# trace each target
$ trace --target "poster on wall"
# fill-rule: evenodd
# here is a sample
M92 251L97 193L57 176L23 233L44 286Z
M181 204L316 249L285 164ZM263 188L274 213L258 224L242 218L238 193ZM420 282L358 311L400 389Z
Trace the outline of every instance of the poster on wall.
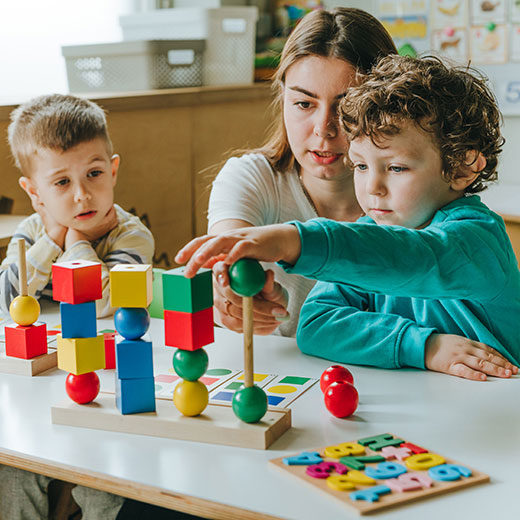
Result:
M506 13L507 4L505 0L472 0L471 5L471 21L473 25L485 24L488 22L492 22L496 24L502 24L507 22Z
M472 26L470 30L470 57L473 63L478 64L488 64L505 63L507 59L507 31L505 25L496 25L492 22L487 25Z
M467 64L469 56L468 51L467 31L462 28L454 28L449 26L442 29L437 29L432 31L431 41L432 49L434 53L448 58L459 65Z
M510 21L513 23L520 23L520 2L517 0L509 0L510 14Z
M443 29L446 27L467 27L468 23L468 0L431 0L431 26L432 30L439 29Z
M409 16L426 16L428 11L427 0L379 0L377 5L378 9L378 13L380 17L392 17L408 15Z
M520 61L520 25L513 25L511 28L511 39L510 60L513 61Z

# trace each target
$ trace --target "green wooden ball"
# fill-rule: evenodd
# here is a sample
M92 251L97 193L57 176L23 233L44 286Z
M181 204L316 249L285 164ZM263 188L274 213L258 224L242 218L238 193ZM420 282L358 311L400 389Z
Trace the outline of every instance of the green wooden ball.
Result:
M233 264L229 269L229 276L231 289L237 294L246 297L254 296L261 291L265 283L266 275L261 265L257 260L249 258L242 258Z
M232 403L232 407L235 414L241 421L248 423L258 422L265 414L267 410L268 402L266 394L264 390L258 386L246 387L242 386L233 396Z
M173 354L173 367L177 375L188 381L195 381L202 377L206 371L208 366L208 355L204 349L201 348L194 351L190 351L179 349Z

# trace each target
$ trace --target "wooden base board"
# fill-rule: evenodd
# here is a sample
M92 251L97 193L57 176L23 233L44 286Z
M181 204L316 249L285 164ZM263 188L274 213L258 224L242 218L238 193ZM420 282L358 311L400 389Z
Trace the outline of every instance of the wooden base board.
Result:
M270 409L259 423L249 424L241 422L234 414L230 407L210 404L199 417L184 417L175 407L171 401L156 400L156 412L122 415L116 407L114 394L100 393L94 402L82 406L69 400L51 408L52 423L57 424L122 432L184 440L258 449L266 449L287 430L291 427L291 409Z
M57 366L57 350L49 350L48 353L28 360L5 355L5 348L0 349L0 372L4 373L28 376L34 376L49 369Z
M354 509L360 514L368 514L405 504L433 496L462 489L474 485L489 482L490 477L465 465L445 457L440 453L434 452L444 457L446 464L456 464L471 469L472 473L470 477L463 477L455 481L441 481L433 480L432 487L414 491L394 492L379 496L378 501L372 502L350 499L349 494L356 490L367 489L372 486L356 485L356 489L348 491L338 491L329 487L325 479L312 477L306 474L306 465L287 465L282 462L285 457L270 460L270 462L283 471L303 481L313 487L325 493L329 496ZM323 456L325 447L305 450L305 452L317 452L322 456L324 461L338 462L338 459ZM372 450L367 447L364 455L379 455L382 453ZM378 463L366 463L365 467L376 467ZM385 485L384 480L376 480L376 485ZM427 446L416 444L424 448L428 450ZM417 471L417 473L427 473L427 471ZM392 460L391 462L404 463L399 461ZM417 444L412 441L406 441L402 441ZM349 442L358 443L354 440ZM299 454L287 455L294 456ZM402 438L397 436L393 438Z

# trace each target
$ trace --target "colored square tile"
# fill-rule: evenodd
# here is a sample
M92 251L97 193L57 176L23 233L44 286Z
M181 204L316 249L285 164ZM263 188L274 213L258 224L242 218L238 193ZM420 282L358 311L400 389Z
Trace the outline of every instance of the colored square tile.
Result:
M228 392L219 392L212 398L216 400L229 401L229 402L232 400L233 394L234 393Z
M241 386L243 386L243 383L236 381L231 383L225 387L225 389L234 391L240 389Z
M171 376L164 374L160 374L155 377L155 381L158 382L170 383L175 381L179 379L179 376Z
M309 381L311 379L310 378L294 376L287 376L278 382L281 383L301 385L302 385Z
M269 395L268 398L268 405L276 406L286 398L283 397L276 396L272 395Z

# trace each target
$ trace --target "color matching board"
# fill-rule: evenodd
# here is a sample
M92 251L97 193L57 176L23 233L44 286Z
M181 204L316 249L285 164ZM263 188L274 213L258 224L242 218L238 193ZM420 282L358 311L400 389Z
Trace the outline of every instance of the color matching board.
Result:
M286 457L272 459L270 462L282 470L349 506L361 514L367 514L448 492L457 491L463 488L489 481L489 476L476 470L436 453L431 452L426 448L413 444L391 434L387 433L308 451Z
M282 408L286 408L317 382L317 379L307 377L290 375L281 375L254 373L254 382L266 392L268 400L268 405ZM209 393L209 403L231 406L233 394L240 388L244 381L244 374L242 370L234 370L226 368L215 368L207 370L204 376L199 379L207 386ZM167 374L162 373L155 375L156 399L172 399L174 388L181 378L170 368Z

